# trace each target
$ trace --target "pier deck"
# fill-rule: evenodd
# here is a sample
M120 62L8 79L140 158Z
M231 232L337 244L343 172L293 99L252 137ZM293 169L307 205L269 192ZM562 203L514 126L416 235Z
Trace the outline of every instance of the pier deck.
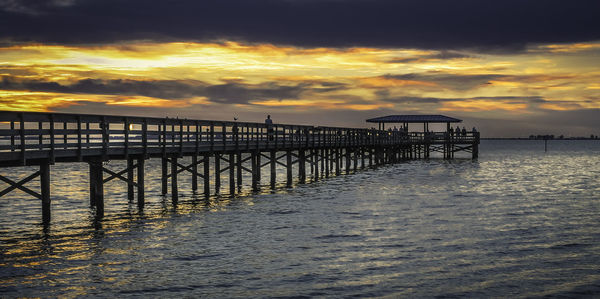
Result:
M241 184L242 172L252 173L252 189L259 188L261 167L270 167L271 174L270 185L275 188L277 166L286 168L287 183L291 185L293 164L297 167L299 182L306 182L306 166L309 164L314 180L366 167L396 162L407 159L428 158L432 152L440 152L446 160L453 158L455 152L464 151L472 154L472 159L478 156L479 132L453 135L448 132L410 132L368 129L279 124L123 116L0 111L0 168L38 165L41 169L17 182L0 173L0 179L9 186L0 192L0 197L13 190L19 189L41 200L43 221L50 222L50 165L55 163L84 162L89 163L90 191L90 205L95 208L97 217L103 217L103 184L113 179L119 179L127 183L129 200L133 200L136 188L139 209L144 207L144 161L151 158L162 158L162 193L167 194L168 180L171 179L171 194L173 201L177 201L178 193L177 175L184 171L191 174L193 191L197 190L198 178L202 179L205 194L209 196L211 176L217 193L221 188L220 177L222 172L228 172L231 195ZM127 168L119 171L109 170L101 162L109 160L127 160ZM41 184L39 193L24 185L38 176ZM182 165L179 159L188 156L192 158L191 165ZM261 164L261 157L268 161ZM220 168L223 161L227 167ZM202 171L197 170L201 164Z

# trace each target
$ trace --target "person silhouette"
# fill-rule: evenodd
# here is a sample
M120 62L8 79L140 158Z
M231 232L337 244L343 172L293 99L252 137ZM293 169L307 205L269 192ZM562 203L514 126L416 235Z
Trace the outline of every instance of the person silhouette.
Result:
M270 115L267 115L267 118L265 119L265 123L267 126L267 130L268 140L272 141L274 138L273 134L274 136L273 122Z

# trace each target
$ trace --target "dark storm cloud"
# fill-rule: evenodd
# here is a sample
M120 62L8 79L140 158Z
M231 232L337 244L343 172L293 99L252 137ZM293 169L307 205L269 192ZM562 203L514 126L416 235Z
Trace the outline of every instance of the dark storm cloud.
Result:
M380 77L388 79L425 82L432 83L442 87L460 91L465 91L491 84L495 81L510 82L532 83L557 81L560 82L552 86L566 86L573 83L569 80L577 79L572 75L511 75L488 73L490 74L459 74L434 71L423 73L393 74L387 74Z
M431 72L427 73L414 73L395 75L388 74L383 76L384 78L401 80L420 81L435 83L442 86L456 90L460 90L462 91L471 89L488 84L493 80L497 80L510 77L506 75L494 74L481 74L471 75L453 74L438 72Z
M419 63L426 62L434 60L449 60L453 59L472 58L472 55L464 54L459 52L442 50L438 53L434 54L425 55L410 57L401 57L392 59L386 62L391 63Z
M32 79L16 79L5 75L0 82L0 90L21 90L43 92L70 93L79 94L94 94L113 95L117 94L126 95L137 95L167 99L178 99L192 96L196 93L201 92L204 88L203 83L199 82L195 85L186 84L178 81L149 81L115 80L83 79L68 85L64 85L59 83Z
M458 99L447 99L428 97L395 97L391 98L384 98L380 100L397 104L436 104L442 102L451 101L455 101Z
M166 99L183 99L195 97L206 97L212 102L228 104L234 103L239 104L247 104L254 100L277 99L298 99L304 92L325 93L343 88L343 84L336 87L323 87L307 83L299 83L292 85L282 85L275 82L269 82L257 84L250 84L242 82L226 82L222 84L215 84L211 85L200 81L155 80L151 81L83 79L70 84L62 84L55 82L27 79L4 76L0 82L0 90L17 90L79 94L122 95L132 95Z
M209 0L205 1L187 0L170 1L120 0L38 1L0 0L0 40L64 43L104 43L143 39L163 41L181 40L192 41L236 40L240 41L294 45L304 47L346 47L351 46L441 48L475 48L493 50L520 50L528 43L545 43L578 42L600 39L600 18L596 17L600 9L600 0L567 1L559 0L514 0L492 1L470 0L416 0L404 1L382 0L328 0L318 1L296 0Z
M436 104L446 102L459 102L483 100L491 102L501 102L507 104L526 104L535 106L546 103L559 103L563 104L568 102L549 101L537 96L526 96L522 97L512 96L479 97L463 98L447 98L425 97L405 96L400 97L385 97L378 99L382 101L398 104Z
M300 84L292 86L282 86L275 83L264 83L250 87L249 85L237 83L225 83L227 84L214 85L206 87L203 94L209 98L212 102L227 103L236 103L243 104L251 102L252 100L271 99L296 99L309 86L304 86L304 84Z

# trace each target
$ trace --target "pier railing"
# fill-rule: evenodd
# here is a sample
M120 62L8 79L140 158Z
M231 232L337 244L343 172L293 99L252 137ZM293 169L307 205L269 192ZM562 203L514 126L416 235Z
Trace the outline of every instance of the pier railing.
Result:
M104 216L104 184L115 179L126 182L128 199L132 201L136 192L140 210L144 208L145 188L145 161L152 158L161 159L161 190L163 195L167 194L168 180L171 180L171 198L176 204L178 196L178 174L184 172L190 174L192 191L198 191L198 181L202 178L205 197L211 194L210 185L214 184L215 195L221 192L221 174L228 172L229 194L233 195L241 189L244 172L251 175L252 190L259 190L262 167L269 167L271 189L276 187L277 167L285 167L286 185L291 186L293 179L293 168L297 169L299 183L306 183L308 164L314 180L364 168L416 158L429 158L432 152L442 153L445 159L452 159L457 151L471 152L474 159L478 155L479 132L452 133L446 132L414 132L352 128L260 123L121 116L0 111L0 168L26 165L39 166L39 170L21 178L11 178L11 172L0 172L0 179L7 187L0 191L0 197L17 189L41 200L43 223L50 222L50 165L56 162L86 162L89 168L90 206L94 208L97 217ZM104 164L109 160L127 160L125 169L117 170ZM25 185L37 177L40 181L39 192Z
M106 155L153 154L189 153L211 151L225 151L311 148L386 145L429 142L433 143L448 142L471 143L480 136L476 131L451 136L446 132L427 133L396 131L384 131L372 129L315 126L222 121L99 115L0 111L0 161L10 161L19 160L24 164L29 159L50 159L75 157L80 160L85 156Z

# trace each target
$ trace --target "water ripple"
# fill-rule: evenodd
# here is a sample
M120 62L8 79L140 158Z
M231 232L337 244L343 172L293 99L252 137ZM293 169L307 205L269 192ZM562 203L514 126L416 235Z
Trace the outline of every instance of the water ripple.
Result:
M3 297L188 297L237 298L260 297L283 298L340 297L595 297L600 291L600 206L598 202L600 194L600 144L592 142L554 142L546 155L534 141L484 141L481 146L481 158L475 162L466 159L451 161L436 160L407 162L288 188L283 186L272 192L264 185L260 193L250 193L246 175L242 195L205 196L191 192L191 181L182 175L178 204L160 195L160 161L148 161L146 209L139 211L135 202L128 202L124 184L115 181L106 185L106 217L101 221L95 220L88 201L87 168L85 164L59 164L52 166L53 222L47 229L40 225L41 206L19 192L10 193L0 201L0 291ZM286 171L278 171L279 181L284 181ZM26 173L24 169L15 169L14 177ZM121 162L114 161L108 166L117 168Z

